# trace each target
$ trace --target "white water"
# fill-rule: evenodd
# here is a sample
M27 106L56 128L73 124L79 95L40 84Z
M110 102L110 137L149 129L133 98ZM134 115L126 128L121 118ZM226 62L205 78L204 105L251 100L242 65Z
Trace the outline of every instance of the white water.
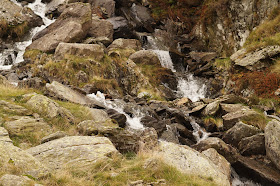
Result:
M240 178L240 177L232 167L231 169L232 185L233 186L261 186L261 185L245 178Z
M143 116L145 115L138 110L133 110L133 117L130 116L124 112L124 102L121 100L113 100L115 101L106 100L104 94L99 91L95 94L91 94L87 95L87 96L96 100L103 103L107 108L113 109L119 112L120 113L125 115L127 119L127 123L130 128L138 130L144 129L144 127L142 123L140 121Z
M197 142L198 143L203 140L209 137L210 133L207 132L201 128L199 124L196 123L194 119L190 117L191 121L190 119L191 122L190 122L193 128L193 135L195 138Z
M12 57L13 64L19 63L23 61L24 61L23 56L24 53L27 47L28 46L32 43L32 39L36 34L44 29L56 20L51 20L46 17L45 15L46 9L46 5L41 2L41 0L35 0L35 2L34 3L30 3L26 6L33 10L33 12L42 18L44 24L42 26L33 28L30 32L30 33L26 40L21 42L17 42L10 48L5 50L1 53L0 54L0 69L4 70L9 69L13 66L11 65L3 65L6 59L10 56ZM22 6L14 0L11 1L17 4L17 5ZM16 57L14 53L16 50L18 53Z

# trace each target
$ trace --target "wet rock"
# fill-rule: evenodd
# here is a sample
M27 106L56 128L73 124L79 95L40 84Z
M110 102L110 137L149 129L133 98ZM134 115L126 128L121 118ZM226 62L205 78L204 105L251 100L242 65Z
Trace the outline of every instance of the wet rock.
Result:
M109 117L117 122L120 127L124 128L126 125L126 123L127 119L125 115L120 113L113 109L109 109L108 111L107 109L107 113Z
M244 138L239 142L238 147L239 150L241 154L245 156L258 155L258 154L265 155L266 152L265 147L265 137L263 133L261 133L248 137Z
M41 139L41 144L48 142L53 140L62 138L68 135L64 132L62 131L58 131L56 132L44 137L44 138Z
M243 138L252 136L256 134L261 133L261 130L253 126L245 124L243 122L239 122L236 124L224 134L223 139L226 143L231 144L237 148L239 143Z
M236 149L233 148L225 143L224 141L219 138L214 137L210 137L206 139L199 142L199 143L192 146L195 149L200 151L201 152L210 148L212 148L214 149L220 154L227 159L230 163L234 163L236 161L238 152L237 154L237 152Z
M229 113L223 116L222 115L223 121L223 126L225 130L227 130L234 126L236 123L242 120L253 118L259 117L260 115L259 113L253 110L240 110L238 111Z
M134 35L133 30L129 25L127 20L123 17L117 16L119 17L114 17L107 19L113 26L114 32L113 37L114 39L123 38L127 39L132 38L133 38Z
M276 166L279 170L280 168L280 129L280 122L276 120L273 120L269 122L265 128L265 142L266 154L272 161Z
M66 119L67 120L71 123L74 123L75 119L71 112L64 108L59 106L59 104L50 99L45 96L37 94L31 96L30 99L29 99L26 104L35 110L39 111L40 114L44 114L43 113L48 117L52 118L59 117L59 116Z
M235 64L235 65L247 68L249 70L259 70L265 68L271 62L273 57L278 55L280 52L280 47L278 46L267 46L267 47L259 49L249 53L247 53L246 49L242 49L233 54L230 58Z
M208 158L197 151L187 146L176 145L176 144L166 142L162 141L159 146L160 149L159 154L161 158L162 156L162 161L170 165L175 167L180 171L183 173L201 176L208 177L212 177L215 182L219 185L230 185L230 182L227 176L221 172L217 166L210 160Z
M33 181L29 178L26 176L19 176L7 174L3 175L0 179L0 185L11 186L21 186L32 185L33 183Z
M92 99L91 99L84 95L79 93L64 85L55 81L54 81L50 84L46 84L46 88L50 96L63 100L66 100L75 103L83 105L89 105L104 108L104 106L100 103Z
M38 146L28 149L27 152L34 156L37 159L51 169L59 169L68 166L74 168L81 168L85 169L91 166L99 160L109 159L112 155L116 155L119 153L109 139L104 137L82 136L72 136L70 137L66 137L47 142Z
M34 40L28 49L36 49L40 50L44 52L53 52L60 42L71 43L77 42L82 40L87 34L91 26L92 17L91 16L91 8L89 4L79 3L71 3L63 12L56 21L45 29L34 36Z
M166 129L166 123L164 121L160 120L158 120L150 116L146 116L142 118L141 119L141 123L146 127L150 127L154 128L157 132L160 137L161 135Z
M235 164L232 164L233 167L239 175L243 175L245 177L249 178L249 179L261 184L262 185L276 186L280 184L280 171L271 166L262 162L258 161L255 160L250 158L240 156L239 155L238 160Z
M195 139L193 135L192 131L191 131L184 126L184 125L178 123L174 123L170 125L175 126L178 132L181 137L191 139L189 140L195 141Z
M113 26L109 21L102 19L97 18L93 18L92 21L92 25L90 30L88 34L91 37L99 38L100 37L105 37L109 39L109 42L110 44L113 40L113 32L114 34Z
M177 130L175 126L173 125L167 125L166 128L167 126L167 130L163 131L163 132L160 137L160 139L161 139L167 142L171 142L175 144L180 144L178 137Z
M213 148L209 148L211 149L208 149L204 151L202 151L202 154L206 156L208 158L219 168L220 172L222 172L226 177L227 175L228 180L231 180L231 166L229 162L214 149Z
M51 127L46 123L38 119L35 119L31 117L27 116L23 116L21 117L13 117L11 118L16 120L12 121L8 121L4 123L4 127L8 130L10 136L20 136L26 133L31 133L39 135L40 134L47 134L51 132Z
M55 51L55 57L58 61L59 60L67 58L67 55L71 55L81 57L90 57L99 61L103 58L104 54L104 50L103 49L100 45L94 44L89 44L71 43L59 43Z

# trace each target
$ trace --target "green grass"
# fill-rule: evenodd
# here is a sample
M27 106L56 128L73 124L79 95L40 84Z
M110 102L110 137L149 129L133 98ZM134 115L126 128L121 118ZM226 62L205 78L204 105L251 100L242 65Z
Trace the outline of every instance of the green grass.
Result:
M214 67L215 67L219 70L230 70L232 66L230 58L216 58L214 64L213 63Z

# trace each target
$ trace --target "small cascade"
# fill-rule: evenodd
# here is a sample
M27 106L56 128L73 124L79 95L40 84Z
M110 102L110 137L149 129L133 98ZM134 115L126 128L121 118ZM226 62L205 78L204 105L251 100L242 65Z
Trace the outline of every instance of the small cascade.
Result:
M30 3L26 6L33 10L33 12L42 18L44 25L40 26L41 27L36 27L31 30L29 35L28 38L27 36L25 41L19 42L14 43L12 47L5 50L1 53L0 54L0 69L4 70L12 68L12 64L20 63L20 62L24 61L23 56L26 49L32 42L32 38L39 32L46 28L48 26L56 20L54 20L48 19L45 15L46 9L46 5L41 2L41 0L36 0L32 3ZM17 5L21 6L19 3L14 0L12 2L16 3Z
M170 69L172 72L176 72L176 70L174 68L171 57L169 53L169 51L159 50L153 50L153 53L154 51L157 55L160 61L162 67Z
M113 109L119 112L120 113L125 115L127 119L127 123L130 128L138 130L144 129L144 127L140 121L143 116L144 118L144 114L139 111L134 109L132 112L133 112L133 116L130 116L124 112L124 105L125 103L121 100L117 100L117 99L113 101L109 100L106 100L104 94L99 91L95 94L89 94L88 97L92 98L102 103L108 108Z
M240 178L240 177L232 167L231 168L231 174L232 186L261 186L261 185L245 178Z
M190 122L193 128L193 135L195 138L197 143L201 142L200 141L205 139L209 137L210 133L207 132L201 128L202 127L198 124L196 122L193 118L190 117L191 121L190 119L191 122Z

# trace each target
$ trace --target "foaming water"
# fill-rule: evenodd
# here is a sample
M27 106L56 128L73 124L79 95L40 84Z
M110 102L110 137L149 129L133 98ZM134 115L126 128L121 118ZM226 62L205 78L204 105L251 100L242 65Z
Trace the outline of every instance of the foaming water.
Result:
M124 107L125 103L121 100L116 100L110 101L112 100L106 100L104 94L99 91L95 94L91 94L87 95L87 96L96 100L102 103L108 108L113 109L119 112L120 113L125 115L127 119L127 123L130 128L138 130L144 129L144 127L142 123L141 122L141 118L145 115L138 110L132 110L133 114L133 116L132 117L125 113L124 111Z
M195 138L197 143L198 143L203 140L209 137L210 133L209 133L202 129L200 125L196 123L196 121L192 118L190 116L190 122L193 128L193 135Z
M240 178L240 177L232 167L231 168L231 174L232 186L261 186L261 185L245 178Z
M174 68L173 64L169 51L159 50L153 50L153 52L155 52L159 59L162 67L170 69L172 72L176 72L176 70Z
M5 50L1 53L0 54L0 69L5 70L10 69L13 65L9 64L4 65L5 61L9 60L13 62L13 64L19 63L23 61L24 61L23 56L26 49L32 42L32 38L39 32L46 28L48 26L56 20L54 20L48 19L45 15L46 9L46 5L39 0L37 0L32 3L30 3L26 6L33 10L33 12L42 18L44 24L42 26L33 28L30 32L29 36L27 37L25 41L13 43L15 44L12 47ZM19 3L14 0L11 1L20 6L21 6Z

